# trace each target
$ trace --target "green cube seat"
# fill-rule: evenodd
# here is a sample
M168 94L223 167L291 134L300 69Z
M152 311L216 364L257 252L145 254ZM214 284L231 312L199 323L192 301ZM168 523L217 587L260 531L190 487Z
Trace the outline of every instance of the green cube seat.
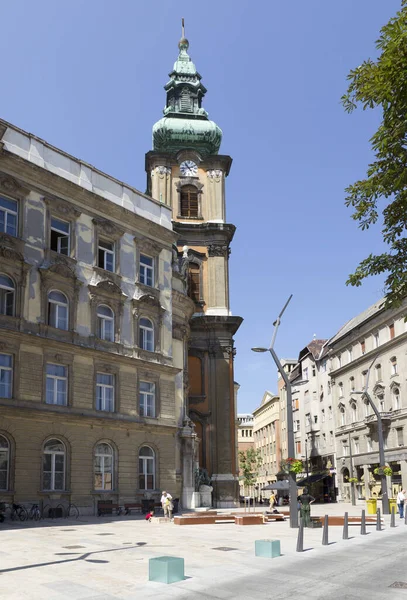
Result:
M281 556L280 540L255 540L255 556L273 558Z
M149 581L161 582L168 584L184 580L184 559L179 557L169 556L158 557L149 559Z

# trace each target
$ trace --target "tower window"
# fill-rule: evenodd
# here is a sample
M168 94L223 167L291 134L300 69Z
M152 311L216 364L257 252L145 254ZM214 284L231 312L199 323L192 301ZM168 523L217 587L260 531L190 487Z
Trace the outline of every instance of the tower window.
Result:
M200 269L198 264L192 263L189 269L189 295L192 300L197 303L200 301Z
M198 193L197 189L193 186L183 186L180 193L181 199L181 217L192 217L198 218Z

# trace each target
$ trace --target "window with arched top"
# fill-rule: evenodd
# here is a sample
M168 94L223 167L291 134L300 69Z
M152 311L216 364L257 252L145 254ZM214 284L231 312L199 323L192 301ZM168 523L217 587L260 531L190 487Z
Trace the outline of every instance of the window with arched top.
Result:
M7 491L9 488L10 456L10 445L8 439L4 436L0 434L0 491Z
M400 409L401 406L400 401L400 391L398 387L395 387L393 390L393 404L394 410L396 410Z
M97 308L97 334L100 339L107 341L114 342L114 314L111 308L105 305L99 305Z
M186 185L181 188L180 195L180 216L184 217L195 218L199 218L199 204L198 191L196 187L191 185Z
M68 312L69 308L68 299L63 293L56 290L53 290L48 293L48 324L53 327L64 330L68 330L69 322Z
M95 447L94 462L94 490L114 490L113 480L114 482L114 449L107 443L100 443Z
M355 423L357 420L357 405L355 401L352 401L350 404L351 409L352 423Z
M50 439L44 444L43 455L43 489L49 491L65 491L66 453L66 449L64 443L57 439Z
M391 370L391 376L396 375L398 374L398 370L397 359L394 355L390 360Z
M144 317L139 319L139 347L150 352L154 352L154 326L151 320Z
M340 422L341 426L345 425L346 423L346 416L345 407L342 405L339 406L340 418Z
M153 450L148 446L142 446L139 451L139 489L144 490L151 490L155 489L155 454Z
M8 316L14 316L15 306L15 286L13 280L5 274L0 274L0 314Z

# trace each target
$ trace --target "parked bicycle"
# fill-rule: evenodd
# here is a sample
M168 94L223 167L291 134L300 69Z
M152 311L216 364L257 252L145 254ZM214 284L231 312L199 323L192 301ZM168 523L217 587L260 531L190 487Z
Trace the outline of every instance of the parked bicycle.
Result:
M79 517L79 510L75 504L71 503L70 503L66 511L66 518L74 518L78 519Z
M12 521L13 520L19 519L20 521L24 521L26 520L28 515L26 510L23 506L19 504L13 503L11 509L10 517Z
M28 514L28 517L29 519L37 521L41 519L42 517L38 504L33 504Z

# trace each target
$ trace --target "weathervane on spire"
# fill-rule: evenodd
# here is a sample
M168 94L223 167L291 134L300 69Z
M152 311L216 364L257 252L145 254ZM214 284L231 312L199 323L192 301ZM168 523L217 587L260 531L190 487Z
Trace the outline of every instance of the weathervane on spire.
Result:
M180 51L185 50L183 51L187 51L189 46L189 42L188 41L185 37L185 25L184 18L182 18L182 34L181 39L178 45Z
M185 33L184 18L182 18L182 38L185 38Z

